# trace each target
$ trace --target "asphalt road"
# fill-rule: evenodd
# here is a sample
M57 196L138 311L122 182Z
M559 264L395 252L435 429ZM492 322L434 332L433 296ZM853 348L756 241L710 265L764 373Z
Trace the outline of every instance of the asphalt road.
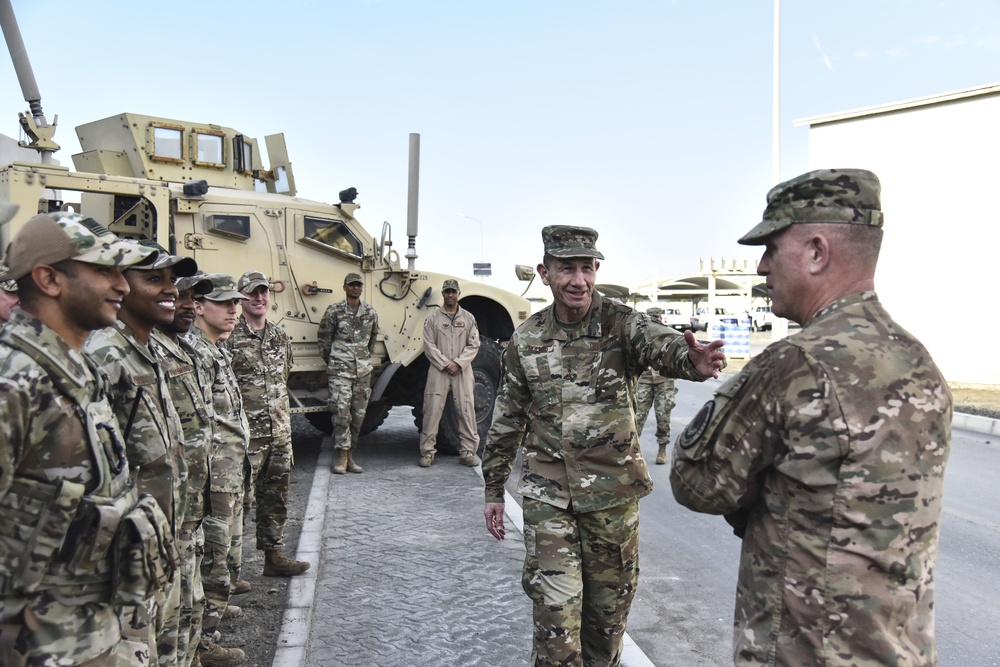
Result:
M628 633L657 667L695 667L731 664L731 623L740 544L721 518L694 514L676 504L670 491L668 477L669 465L650 466L656 490L641 502L641 575L639 591L630 616ZM1000 625L1000 573L997 568L1000 551L1000 522L996 508L1000 507L1000 444L986 436L956 430L946 475L944 513L936 578L937 631L940 667L1000 666L1000 643L996 639L996 630ZM702 385L679 381L678 403L672 418L673 435L678 434L720 383L709 381ZM642 437L643 450L650 461L655 453L652 414Z

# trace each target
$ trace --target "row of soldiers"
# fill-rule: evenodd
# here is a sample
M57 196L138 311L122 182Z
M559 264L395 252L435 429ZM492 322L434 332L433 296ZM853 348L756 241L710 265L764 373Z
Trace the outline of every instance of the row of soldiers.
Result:
M257 497L257 548L265 552L264 576L294 576L310 567L283 554L283 536L292 454L287 379L292 359L288 336L265 318L270 305L269 283L263 272L249 271L240 278L200 272L194 259L173 255L153 242L124 241L93 220L72 212L33 216L11 241L0 276L6 294L15 293L21 307L3 310L8 318L0 337L0 665L137 665L229 667L245 661L242 650L220 647L219 620L241 613L229 597L251 589L241 577L243 516ZM0 225L14 215L15 207L0 202Z

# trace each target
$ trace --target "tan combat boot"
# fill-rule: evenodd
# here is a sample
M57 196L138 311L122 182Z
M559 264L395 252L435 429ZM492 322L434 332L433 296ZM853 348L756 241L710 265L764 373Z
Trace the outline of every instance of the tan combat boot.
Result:
M353 448L350 450L348 450L347 465L346 470L352 473L363 473L363 468L359 465L353 460Z
M665 464L667 455L666 452L666 445L660 444L658 452L656 459L656 464Z
M217 645L213 640L203 637L200 641L197 654L201 665L204 667L235 667L241 664L245 661L245 653L240 649L228 649Z
M235 595L239 595L248 593L253 588L249 581L240 578L230 594Z
M271 549L265 551L265 563L263 571L263 576L282 576L286 577L295 576L301 574L310 568L310 563L303 561L297 561L287 557L283 554L281 549Z
M349 452L343 449L337 449L334 453L336 459L334 464L330 470L335 474L344 474L346 471Z

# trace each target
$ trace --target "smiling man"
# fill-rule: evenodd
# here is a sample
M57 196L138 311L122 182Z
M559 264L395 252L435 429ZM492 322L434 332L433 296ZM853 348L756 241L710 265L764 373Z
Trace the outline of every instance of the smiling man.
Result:
M104 370L109 379L111 404L123 432L127 456L139 491L153 496L171 524L172 533L176 539L184 516L187 468L184 456L182 427L167 384L167 376L159 358L149 344L153 328L173 321L178 292L174 284L175 276L191 276L198 268L193 259L171 255L155 244L149 244L158 253L152 264L131 267L123 273L130 289L122 301L117 321L110 327L94 332L86 342L85 351L96 364ZM125 607L122 611L123 632L129 640L147 643L149 656L156 656L159 664L175 664L180 625L180 577L173 577L165 589L146 601L146 609Z
M803 174L771 189L762 220L738 242L765 247L757 270L765 279L774 314L800 323L802 332L771 345L717 391L678 439L674 448L671 481L676 500L697 512L725 515L742 541L734 625L734 664L750 666L851 665L862 667L936 664L933 575L942 507L942 487L949 450L952 398L948 386L924 346L890 317L874 292L874 277L883 235L879 180L872 172L856 169L824 169Z
M639 499L652 491L652 482L640 449L633 407L636 380L648 366L668 376L698 381L717 376L724 360L721 340L705 345L630 308L602 298L594 288L601 253L596 249L597 232L585 227L553 226L543 228L544 259L536 270L552 292L553 304L530 317L513 335L504 355L504 374L483 458L486 528L496 539L504 539L504 486L520 446L523 472L518 489L523 496L525 556L522 586L533 603L534 633L532 664L538 666L619 666L626 621L638 582L638 549Z

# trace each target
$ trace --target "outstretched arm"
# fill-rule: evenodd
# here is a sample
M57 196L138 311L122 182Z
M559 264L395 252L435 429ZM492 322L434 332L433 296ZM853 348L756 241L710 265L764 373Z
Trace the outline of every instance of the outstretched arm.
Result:
M718 378L725 359L725 354L722 350L725 341L719 340L713 341L707 344L703 344L696 340L694 333L689 330L684 332L684 337L688 347L688 357L695 369L705 377Z

